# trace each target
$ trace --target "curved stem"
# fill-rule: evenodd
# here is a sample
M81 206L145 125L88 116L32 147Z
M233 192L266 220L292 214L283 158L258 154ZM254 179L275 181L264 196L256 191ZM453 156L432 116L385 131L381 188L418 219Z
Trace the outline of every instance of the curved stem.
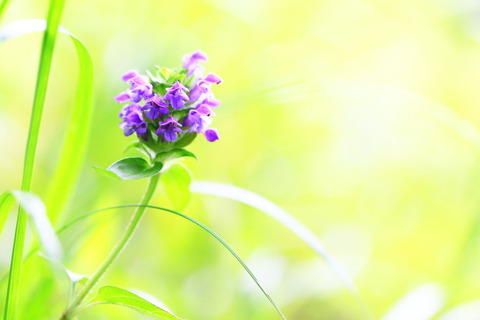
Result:
M140 204L143 205L137 208L121 238L105 260L88 281L83 289L81 290L67 309L61 319L71 319L72 315L77 307L83 302L86 297L105 273L123 250L131 239L145 211L146 207L153 195L161 175L159 174L150 178L149 184L145 194Z

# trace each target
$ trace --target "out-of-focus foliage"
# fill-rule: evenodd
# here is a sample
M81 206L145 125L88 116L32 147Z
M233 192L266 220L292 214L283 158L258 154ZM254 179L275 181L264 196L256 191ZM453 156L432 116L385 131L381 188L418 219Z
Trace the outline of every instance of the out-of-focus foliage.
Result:
M191 149L199 159L183 159L196 179L228 182L254 191L281 205L312 229L353 277L374 318L382 318L405 294L426 283L438 282L445 292L447 307L478 299L479 273L478 165L480 142L480 103L477 86L480 75L480 6L473 0L421 0L385 1L376 0L282 1L225 0L183 1L68 1L62 23L88 46L95 63L95 108L87 161L68 210L63 213L64 220L104 206L138 202L145 187L145 180L120 182L96 174L92 165L105 167L124 156L134 156L134 152L121 153L131 138L125 138L118 127L120 107L112 97L122 90L121 74L126 70L179 65L181 55L199 48L209 54L208 69L222 76L224 83L216 89L222 104L216 111L221 140L212 144L198 139ZM173 216L147 215L133 240L102 283L144 291L162 300L175 314L188 319L275 319L276 314L232 257L207 235ZM361 319L361 309L318 256L280 225L241 204L194 194L184 212L212 227L244 258L283 309L288 319ZM18 189L39 51L40 35L33 35L1 44L0 59L0 190ZM68 40L58 39L42 129L32 191L45 198L55 169L53 155L57 155L72 101L77 70L74 50ZM131 213L127 210L100 215L60 238L66 250L68 270L89 275L108 253ZM47 262L37 257L25 265L22 301L26 319L48 319L62 310L67 279L53 281ZM12 0L2 23L27 18L44 18L47 1ZM138 314L108 305L87 310L79 319L136 319ZM7 272L14 222L9 220L0 239L0 271ZM159 191L152 204L173 207L164 190ZM0 292L0 301L4 301L4 284Z

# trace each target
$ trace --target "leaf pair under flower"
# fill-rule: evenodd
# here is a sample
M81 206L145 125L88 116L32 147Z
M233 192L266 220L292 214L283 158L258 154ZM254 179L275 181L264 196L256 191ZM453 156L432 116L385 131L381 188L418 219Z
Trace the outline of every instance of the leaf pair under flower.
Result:
M194 154L184 149L174 149L168 152L158 153L153 160L153 164L149 164L148 161L140 157L131 157L122 159L115 162L107 168L103 169L98 167L94 167L96 171L104 175L114 178L118 178L122 180L134 180L151 177L159 173L163 168L165 162L171 160L183 157L191 157L196 158Z

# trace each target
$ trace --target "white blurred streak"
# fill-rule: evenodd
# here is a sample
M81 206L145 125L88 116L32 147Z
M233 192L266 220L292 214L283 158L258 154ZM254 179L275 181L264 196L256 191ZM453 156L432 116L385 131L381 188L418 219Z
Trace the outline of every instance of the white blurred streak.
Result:
M20 205L32 219L43 247L44 247L47 257L52 260L56 260L60 261L62 259L63 253L62 247L60 241L59 241L47 215L45 205L39 197L31 193L20 191L12 191L11 193Z
M358 297L358 292L353 282L344 269L330 253L326 249L322 242L318 239L316 235L307 228L300 222L287 212L269 200L255 193L235 186L216 182L202 181L194 181L191 186L192 192L216 196L225 198L241 202L257 209L263 212L279 222L289 229L313 249L317 254L321 256L348 289Z
M444 304L445 296L443 288L439 285L435 283L429 283L416 288L408 293L399 301L393 307L381 320L428 320L438 313Z
M16 37L28 34L34 32L41 32L46 30L46 21L42 19L24 19L26 20L21 20L13 22L5 26L0 29L0 42ZM66 29L60 26L58 30L63 33L70 35L72 34L66 30Z
M448 311L437 319L440 320L480 320L480 300L475 300L470 302L462 304Z

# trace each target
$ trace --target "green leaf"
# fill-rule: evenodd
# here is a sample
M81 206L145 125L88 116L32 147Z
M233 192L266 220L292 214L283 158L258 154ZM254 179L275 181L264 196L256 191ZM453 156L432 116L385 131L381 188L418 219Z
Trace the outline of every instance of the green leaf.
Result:
M132 157L130 158L125 158L117 161L108 167L106 170L111 172L119 178L123 180L134 180L138 179L147 178L159 173L163 167L163 164L159 162L155 162L153 166L150 166L146 160L142 158L138 157Z
M97 166L93 166L93 168L98 174L114 179L120 179L116 174L103 168Z
M196 138L197 134L198 133L191 132L190 132L183 134L183 135L179 140L175 141L175 145L174 143L175 148L182 148L187 146Z
M161 182L164 191L166 195L173 207L178 210L181 210L186 207L190 199L191 194L190 191L190 184L192 180L191 175L189 171L183 164L179 163L175 163L162 173L162 177Z
M171 76L175 71L169 68L156 66L157 71L158 75L164 79L166 82L167 80L167 79L171 77Z
M187 150L183 149L173 149L173 150L166 152L159 153L155 158L154 160L160 162L164 163L169 160L173 160L178 158L187 157L191 157L197 159L195 155L191 152Z
M154 303L144 298L137 294L125 289L114 286L107 285L102 287L98 291L97 296L91 300L85 305L81 307L78 311L82 311L86 308L99 304L111 304L124 306L132 309L140 313L155 317L159 319L172 320L178 320L180 319L168 311Z

